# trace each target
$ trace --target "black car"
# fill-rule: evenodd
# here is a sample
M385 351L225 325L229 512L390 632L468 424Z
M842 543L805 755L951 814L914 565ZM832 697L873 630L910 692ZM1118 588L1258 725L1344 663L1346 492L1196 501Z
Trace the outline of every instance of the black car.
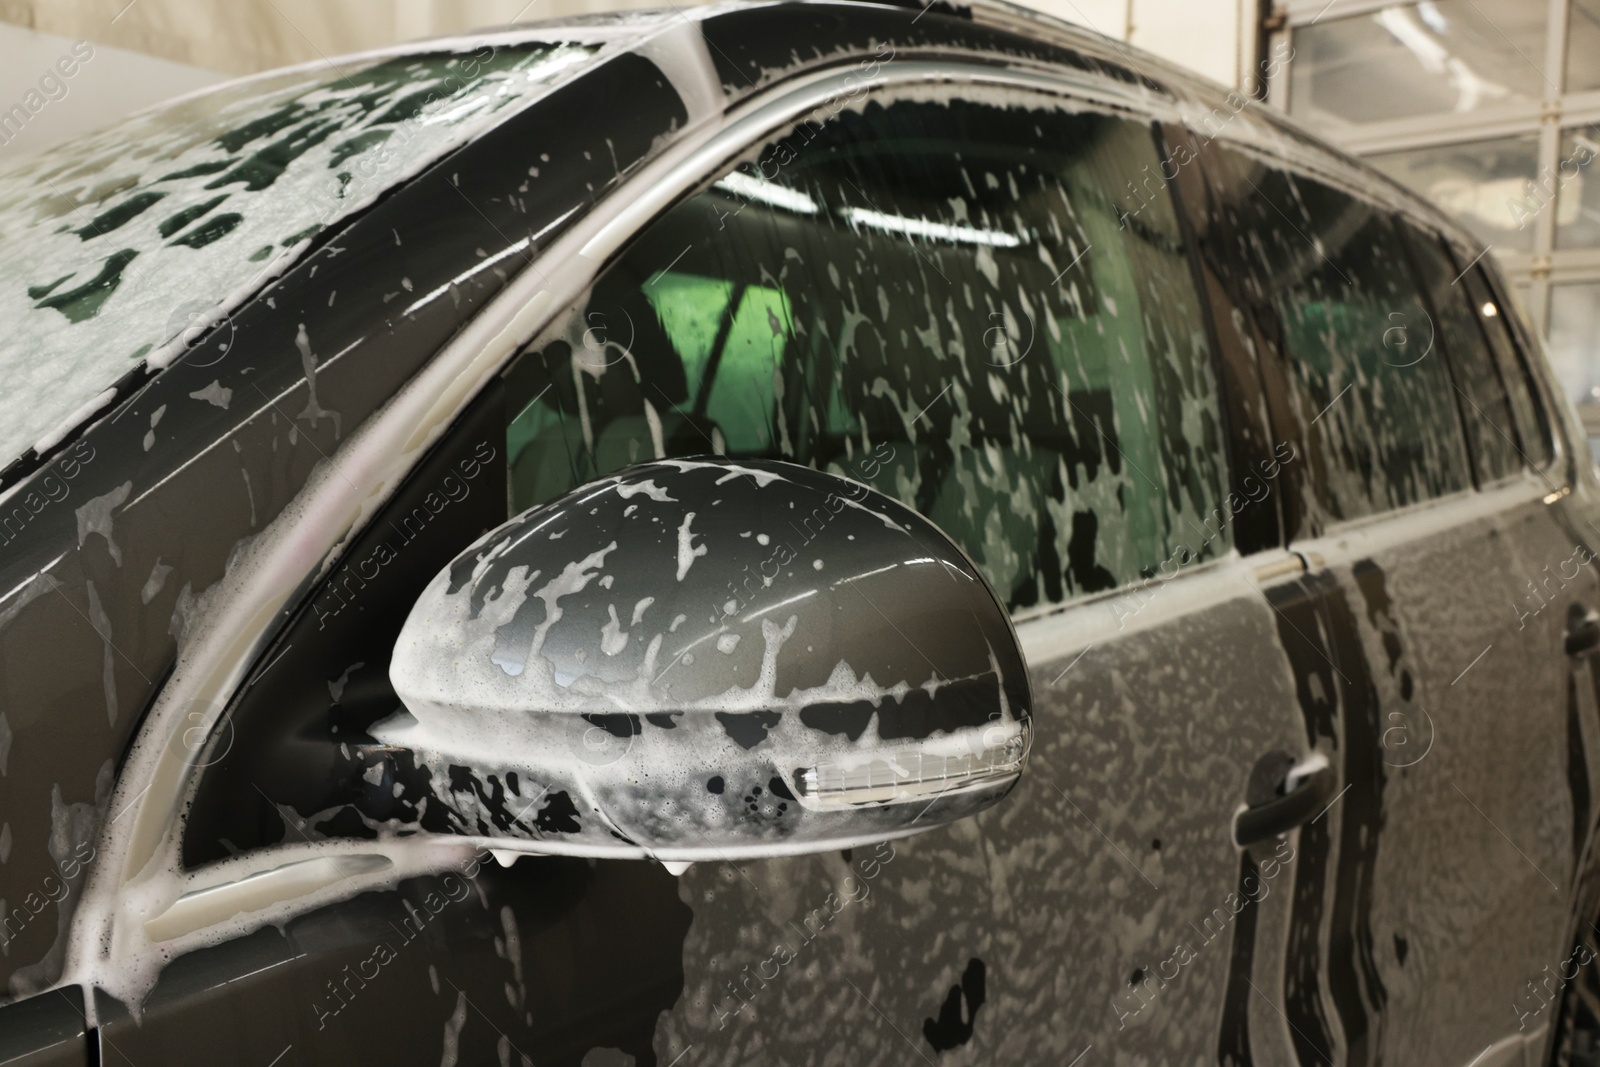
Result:
M1600 1062L1600 870L1593 852L1600 777L1600 482L1530 330L1485 250L1445 216L1261 106L1117 44L998 3L921 6L814 1L734 4L515 27L269 74L172 102L0 173L0 959L0 1062L36 1064L946 1064L1493 1065Z

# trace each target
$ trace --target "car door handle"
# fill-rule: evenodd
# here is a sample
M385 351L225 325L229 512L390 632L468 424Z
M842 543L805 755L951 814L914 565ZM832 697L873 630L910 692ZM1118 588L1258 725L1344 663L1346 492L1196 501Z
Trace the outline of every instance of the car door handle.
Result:
M1568 655L1580 655L1594 650L1600 646L1600 614L1592 609L1587 609L1575 604L1569 612L1567 632L1565 639L1565 650Z
M1276 795L1257 803L1241 806L1234 819L1233 834L1235 844L1242 848L1273 838L1298 826L1318 815L1333 798L1338 776L1325 756L1319 753L1288 768L1282 776Z

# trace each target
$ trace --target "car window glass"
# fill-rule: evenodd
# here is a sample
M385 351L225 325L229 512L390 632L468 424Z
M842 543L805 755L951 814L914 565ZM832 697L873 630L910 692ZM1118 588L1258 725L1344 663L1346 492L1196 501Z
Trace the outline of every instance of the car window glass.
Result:
M1469 262L1461 277L1461 284L1466 287L1474 312L1488 339L1506 389L1521 451L1530 466L1540 470L1549 463L1552 457L1548 423L1529 376L1528 366L1511 332L1509 317L1511 309L1504 307L1495 294L1481 265L1474 265Z
M1111 588L1175 564L1224 552L1230 541L1220 506L1224 475L1218 400L1203 323L1178 226L1162 183L1128 205L1118 195L1129 174L1159 170L1151 128L1107 114L1073 114L1043 103L871 99L862 106L801 123L655 222L512 371L507 441L514 511L627 464L664 455L716 452L793 460L861 480L923 512L963 546L1014 608Z
M1428 353L1429 320L1398 233L1386 213L1343 191L1226 147L1208 156L1254 287L1270 305L1281 330L1281 347L1291 394L1305 438L1310 469L1308 510L1331 521L1355 518L1415 503L1468 487L1467 456L1446 365Z
M1466 288L1458 282L1459 274L1437 234L1423 232L1402 221L1401 226L1429 300L1433 329L1427 334L1448 362L1473 458L1483 481L1496 481L1521 470L1522 464L1507 392ZM1430 352L1428 358L1442 358Z

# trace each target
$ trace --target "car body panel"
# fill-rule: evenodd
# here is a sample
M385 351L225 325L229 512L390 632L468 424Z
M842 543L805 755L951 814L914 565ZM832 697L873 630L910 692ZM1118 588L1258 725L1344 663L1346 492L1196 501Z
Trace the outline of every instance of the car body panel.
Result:
M1273 609L1250 586L1253 565L1225 561L1207 573L1179 582L1188 591L1157 589L1143 599L1113 603L1109 599L1076 616L1077 646L1061 632L1062 618L1039 618L1022 624L1022 638L1034 651L1035 687L1070 676L1072 699L1064 687L1054 699L1057 714L1073 721L1079 701L1091 709L1091 722L1111 737L1091 746L1082 728L1060 731L1061 759L1072 764L1061 780L1091 778L1096 784L1072 783L1079 798L1099 811L1098 819L1059 786L1041 780L1019 806L1019 813L999 812L998 842L969 840L983 825L983 820L951 829L952 843L942 844L943 834L897 844L888 853L838 864L817 857L764 861L737 874L699 866L682 877L683 892L703 900L707 893L722 900L715 908L702 908L690 933L699 946L685 950L708 964L686 970L697 985L662 1030L671 1037L658 1055L691 1043L740 1063L773 1039L768 1029L748 1035L730 1030L776 975L771 968L786 963L830 927L833 916L872 894L871 881L888 862L931 851L931 858L918 860L916 883L939 887L945 902L938 907L913 897L914 907L898 925L943 924L965 891L960 884L945 886L935 872L953 866L970 867L973 861L959 859L977 845L990 872L988 882L1007 877L1003 866L1004 842L1017 836L1047 846L1039 862L1074 844L1084 855L1058 893L1067 901L1096 896L1095 881L1109 880L1114 890L1129 889L1126 914L1111 924L1092 951L1072 929L1062 928L1054 938L1024 940L1002 939L1000 963L981 954L990 938L974 927L971 935L980 945L954 962L930 955L923 970L909 970L895 992L902 1016L927 998L919 990L940 990L954 980L959 995L928 1017L928 1029L948 1052L975 1039L971 1023L978 1004L1006 970L1035 976L1044 968L1064 968L1052 982L1068 987L1084 1003L1084 1023L1109 1035L1130 1029L1129 1021L1143 1014L1144 1028L1123 1039L1148 1049L1150 1055L1174 1042L1190 1042L1196 1053L1216 1043L1213 1034L1190 1031L1185 1021L1194 1015L1221 1014L1233 989L1219 979L1230 971L1232 956L1227 947L1211 946L1204 966L1218 981L1208 982L1203 974L1188 971L1183 982L1162 983L1161 1010L1145 1011L1143 996L1125 988L1118 960L1131 952L1151 954L1148 965L1153 975L1161 963L1177 967L1178 953L1166 938L1204 939L1204 946L1228 937L1225 926L1241 907L1240 863L1227 837L1215 831L1231 817L1239 790L1265 740L1275 738L1279 746L1293 746L1299 730L1287 660L1246 656L1245 650L1274 640ZM899 1039L869 1028L878 1017L870 1006L838 1004L845 991L821 969L784 972L783 987L794 995L830 1005L855 1028L855 1040L887 1057L894 1055ZM1194 797L1194 817L1178 824L1148 801L1139 805L1121 789L1110 820L1099 810L1106 800L1098 792L1118 781L1147 782L1159 778L1170 788ZM767 929L788 930L791 922L804 943L775 942L738 968L738 974L720 979L709 961L747 947ZM736 900L720 888L725 882L742 894L746 885L818 885L818 905L804 908L789 890L779 911L773 911L760 892L754 899ZM1224 748L1212 750L1222 739L1209 737L1191 760L1171 766L1171 751L1192 733L1194 721L1229 721L1236 725ZM1149 835L1151 860L1139 846L1142 862L1172 865L1164 891L1106 835L1114 832L1124 839ZM873 953L865 943L876 943L891 927L864 916L850 921L878 933L861 946L868 953L852 966L861 972L860 994L872 1005L891 990L867 991ZM1008 1027L999 1046L1021 1054L1041 1041L1039 1026ZM799 1051L804 1040L824 1040L802 1015L789 1043ZM1184 900L1214 897L1214 904L1191 920L1181 915ZM1024 997L988 1011L1046 1011L1048 1005L1029 1005ZM1132 893L1135 885L1160 901L1164 924L1151 917L1151 902ZM1241 891L1263 899L1270 893L1254 874ZM1083 631L1107 646L1098 654L1079 662L1079 654L1093 651ZM1188 612L1195 617L1174 630L1155 626ZM1055 901L1039 905L1052 914L1071 914L1073 910ZM1276 569L1299 567L1278 551L1271 562ZM980 1057L989 1054L982 1042L966 1055ZM1205 923L1204 932L1190 935L1188 922ZM1063 962L1061 946L1075 946L1070 962ZM1141 613L1146 625L1122 630ZM1097 986L1105 999L1098 1004L1089 998ZM1130 826L1127 805L1135 804L1137 818ZM1283 864L1263 858L1276 876ZM277 660L267 659L270 669L285 676ZM1057 1052L1071 1054L1064 1034ZM1110 758L1124 750L1129 766ZM1143 738L1137 745L1125 742L1129 734ZM1152 826L1166 826L1163 834L1149 834ZM298 675L290 659L286 678ZM1150 599L1160 608L1141 612ZM1150 767L1138 764L1140 758L1158 761ZM1250 672L1248 684L1237 684L1245 671ZM1154 735L1172 738L1164 743L1153 743ZM475 430L460 438L464 442L479 435ZM1173 663L1173 646L1184 653ZM207 807L227 807L212 798ZM823 1046L814 1044L812 1054L821 1055ZM1092 775L1086 759L1096 760ZM1162 838L1176 833L1176 844ZM1235 644L1240 633L1252 635ZM1099 966L1083 965L1093 957Z
M97 924L78 932L70 979L103 987L91 1009L102 1061L209 1062L245 1054L316 1064L372 1055L465 1062L705 1062L889 1062L936 1052L952 1063L1071 1057L1113 1047L1127 1062L1285 1062L1436 1051L1385 1014L1414 994L1435 1017L1481 1023L1485 1040L1514 1028L1472 1014L1512 994L1485 975L1452 975L1464 991L1420 992L1387 931L1456 928L1403 911L1462 861L1427 816L1386 819L1381 802L1405 774L1371 762L1411 663L1429 701L1461 651L1433 616L1435 563L1479 574L1507 559L1531 568L1574 526L1600 517L1593 477L1552 468L1558 502L1479 522L1460 544L1340 555L1303 540L1304 496L1276 490L1248 511L1246 550L1163 582L1018 617L1036 696L1034 768L1003 806L935 833L849 853L697 866L677 880L644 863L533 858L489 874L478 841L434 852L406 843L419 868L352 880L252 933L133 967L96 955ZM1222 137L1282 157L1452 234L1439 215L1254 108L1231 111L1221 92L1098 40L1053 28L1030 40L1024 16L986 8L976 17L824 3L711 9L669 29L647 19L619 53L400 189L318 245L199 346L117 403L16 484L25 495L53 470L72 495L30 515L0 565L0 687L6 695L0 786L15 843L0 896L47 899L4 960L14 995L59 983L85 868L95 880L79 924L105 922L117 888L156 854L187 793L150 771L176 740L178 766L244 758L269 735L215 729L238 689L292 651L288 616L318 622L316 587L374 544L369 521L426 484L403 476L453 470L475 453L472 401L494 404L481 385L637 227L654 165L712 140L723 113L771 88L863 72L886 58L1086 86L1167 125L1166 144L1226 113ZM1229 444L1236 479L1289 439L1296 416L1249 346L1272 332L1229 287L1227 256L1196 265L1233 408ZM1226 832L1259 755L1343 751L1359 804L1267 852L1236 850ZM1504 675L1473 696L1481 745L1517 755L1526 778L1562 786L1518 814L1550 879L1572 880L1578 792L1567 698L1529 732L1479 714L1504 693ZM1464 904L1507 919L1464 965L1557 953L1568 901L1517 913L1508 897ZM417 585L502 514L480 492L416 548ZM283 694L310 715L364 696L348 656L334 653ZM1546 691L1567 685L1548 627L1518 655ZM245 870L213 822L186 862ZM707 42L693 60L651 62L652 40L689 31ZM566 155L540 198L515 192L554 141ZM229 602L250 578L263 606L231 644ZM347 622L406 603L398 589L355 601ZM270 844L313 813L300 810L253 843ZM1479 1032L1465 1030L1445 1054L1464 1064ZM1507 619L1455 606L1480 631ZM212 387L231 389L233 408L193 397ZM1516 553L1486 546L1535 528ZM1508 778L1494 816L1520 803ZM325 787L314 756L305 798ZM1187 203L1204 194L1180 167ZM402 426L415 410L448 413ZM1450 503L1422 506L1443 523Z

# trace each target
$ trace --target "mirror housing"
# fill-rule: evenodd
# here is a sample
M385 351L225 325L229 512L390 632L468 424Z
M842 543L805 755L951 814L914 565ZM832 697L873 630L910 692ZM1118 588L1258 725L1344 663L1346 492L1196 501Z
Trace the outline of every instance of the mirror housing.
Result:
M797 465L710 457L639 464L523 513L480 539L434 578L409 614L391 658L390 678L407 710L371 731L382 743L412 749L461 833L495 838L498 848L593 857L653 857L668 863L838 850L930 829L993 806L1019 781L1029 748L1031 697L1026 669L1008 613L969 558L926 518L863 485Z

